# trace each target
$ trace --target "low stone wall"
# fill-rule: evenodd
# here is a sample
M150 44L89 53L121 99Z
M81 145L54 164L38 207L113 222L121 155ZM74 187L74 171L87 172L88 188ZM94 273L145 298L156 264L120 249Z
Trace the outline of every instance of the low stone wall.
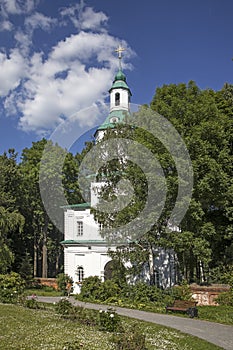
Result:
M190 286L191 288L192 295L193 299L197 301L199 303L196 305L218 305L215 301L219 294L224 292L228 292L230 290L230 286L226 285L218 285L204 286L200 286L194 284Z
M35 283L45 286L52 287L57 290L58 288L57 282L56 278L41 278L35 277L34 279Z

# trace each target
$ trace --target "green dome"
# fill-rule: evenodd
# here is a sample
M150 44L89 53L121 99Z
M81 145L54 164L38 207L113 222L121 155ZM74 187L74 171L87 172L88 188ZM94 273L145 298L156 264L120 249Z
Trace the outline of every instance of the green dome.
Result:
M118 69L120 70L118 72L115 76L114 82L120 80L126 81L126 77L124 73L123 74L122 70Z
M113 84L109 91L110 92L113 90L111 89L120 88L121 88L129 90L131 96L131 93L126 81L126 77L122 70L120 68L115 76L115 80L114 78Z

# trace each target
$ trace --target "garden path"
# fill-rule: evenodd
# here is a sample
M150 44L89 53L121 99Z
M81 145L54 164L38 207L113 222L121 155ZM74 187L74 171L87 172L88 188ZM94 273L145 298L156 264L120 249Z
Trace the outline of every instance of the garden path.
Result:
M162 325L168 327L176 329L189 334L203 339L209 342L217 345L221 347L226 350L233 350L233 326L225 325L217 323L195 319L181 317L170 315L147 312L143 311L118 307L113 307L119 315L125 316ZM68 298L72 304L83 307L93 309L100 310L100 309L104 310L108 308L108 305L96 304L88 303L75 300L73 297ZM58 297L38 297L38 301L45 302L50 302L50 303L59 301L62 298Z

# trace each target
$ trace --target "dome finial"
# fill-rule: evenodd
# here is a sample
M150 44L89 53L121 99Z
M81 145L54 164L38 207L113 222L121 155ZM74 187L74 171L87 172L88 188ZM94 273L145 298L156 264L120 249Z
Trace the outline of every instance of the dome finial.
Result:
M122 70L121 63L122 56L122 52L125 51L125 48L121 47L121 45L119 45L117 49L114 51L118 53L119 65L119 70Z

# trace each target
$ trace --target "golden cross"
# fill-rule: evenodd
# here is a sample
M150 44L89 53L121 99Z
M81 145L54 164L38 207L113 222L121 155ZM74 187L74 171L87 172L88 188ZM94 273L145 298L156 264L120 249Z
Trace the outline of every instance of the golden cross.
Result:
M118 58L121 59L122 55L121 54L124 50L125 52L125 49L119 45L119 47L114 51L118 53Z

